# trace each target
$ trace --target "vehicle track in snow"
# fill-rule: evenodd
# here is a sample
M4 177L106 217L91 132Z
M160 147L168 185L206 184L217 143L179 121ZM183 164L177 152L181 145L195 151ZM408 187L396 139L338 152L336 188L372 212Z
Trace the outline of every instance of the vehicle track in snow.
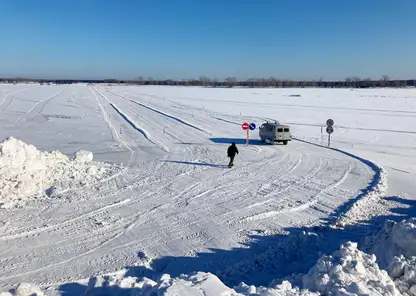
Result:
M305 210L311 207L319 202L321 195L330 190L338 186L343 183L351 171L351 165L348 169L341 178L341 179L332 184L326 186L313 196L306 202L299 205L288 208L283 208L279 210L274 210L263 212L243 218L237 222L242 223L256 220L261 219L269 218L280 214L287 213L291 213Z
M119 133L112 123L111 123L108 115L99 99L96 94L96 92L103 98L105 98L99 91L92 87L91 92L92 92L94 96L98 106L101 112L102 117L104 121L110 130L111 130L113 138L115 138L119 143L127 149L131 151L132 155L134 153L133 149L122 139Z
M19 90L9 92L3 96L1 101L0 104L0 110L4 112L8 105L9 106L14 95L18 93L22 92L30 88L24 88L22 89L17 89ZM6 103L6 105L3 104Z
M212 112L206 109L182 106L168 101L143 99L133 96L111 96L112 86L107 97L102 94L101 89L88 86L84 88L94 95L84 97L83 102L86 108L97 105L102 114L92 113L98 118L92 122L108 134L111 142L110 130L114 141L131 154L127 168L119 175L103 183L102 189L93 193L87 188L78 192L68 190L65 194L79 194L85 198L79 201L51 200L33 204L31 208L10 210L10 217L14 217L4 228L0 228L0 266L0 286L28 279L39 284L63 282L64 278L79 279L95 273L118 269L133 264L138 251L144 251L156 259L160 257L181 257L214 249L232 249L247 240L246 234L257 229L266 230L271 234L295 223L320 224L320 217L327 217L344 202L352 199L372 175L360 162L338 152L295 141L286 146L253 145L241 146L233 169L224 168L227 163L226 150L232 139L241 137L241 129L237 124L243 117ZM184 123L206 130L209 124L215 123L214 136L224 141L218 143L211 140L207 134ZM133 122L161 146L168 146L168 151L158 149L127 121ZM160 153L156 157L148 158L156 149ZM139 100L142 106L132 102L130 98ZM170 269L168 264L157 269ZM63 101L65 94L55 98ZM170 123L172 128L164 129Z
M195 125L188 122L187 121L176 116L171 115L165 112L145 104L141 102L138 102L118 93L111 91L106 90L110 93L120 97L124 99L128 100L134 104L163 116L170 119L180 123L184 125L197 130L201 132L205 133L209 135L213 135L212 134L201 128Z
M156 140L145 130L140 126L132 119L130 118L126 112L125 112L119 107L111 101L108 98L95 88L95 89L110 105L116 112L118 115L122 117L124 121L128 123L132 128L141 134L148 141L154 145L159 147L167 152L169 152L169 148Z
M19 122L23 120L24 118L26 121L31 120L35 117L35 116L40 115L45 106L52 100L60 95L65 91L63 90L61 90L48 97L43 99L38 102L24 115L15 120L17 121L15 122ZM35 114L34 116L31 114Z

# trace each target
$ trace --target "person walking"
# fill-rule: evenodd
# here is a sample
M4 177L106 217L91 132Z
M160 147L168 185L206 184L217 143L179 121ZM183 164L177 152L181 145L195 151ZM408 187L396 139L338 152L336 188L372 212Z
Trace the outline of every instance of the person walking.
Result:
M233 162L236 155L237 154L239 154L239 152L235 142L232 142L231 147L230 145L227 151L227 154L230 159L230 161L228 167L231 168L234 164Z

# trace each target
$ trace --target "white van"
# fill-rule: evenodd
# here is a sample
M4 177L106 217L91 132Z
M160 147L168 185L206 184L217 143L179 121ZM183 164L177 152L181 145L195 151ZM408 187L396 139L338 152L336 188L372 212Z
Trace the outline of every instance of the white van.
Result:
M262 124L259 129L259 135L261 139L262 142L267 142L273 144L278 143L282 143L287 146L289 140L290 142L292 139L291 131L290 127L286 125L282 125L276 122L277 123L271 123L267 122Z

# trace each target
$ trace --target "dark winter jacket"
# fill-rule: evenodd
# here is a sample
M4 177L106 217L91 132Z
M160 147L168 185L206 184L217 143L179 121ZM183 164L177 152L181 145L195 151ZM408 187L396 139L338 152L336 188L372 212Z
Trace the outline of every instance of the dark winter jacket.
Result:
M236 143L232 143L231 147L230 145L227 151L228 158L229 157L233 157L237 154L239 153L238 149L235 144Z

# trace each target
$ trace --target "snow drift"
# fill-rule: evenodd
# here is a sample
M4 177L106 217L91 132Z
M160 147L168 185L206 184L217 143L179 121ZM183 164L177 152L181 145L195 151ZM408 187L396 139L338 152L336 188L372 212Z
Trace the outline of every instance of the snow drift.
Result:
M380 266L386 270L394 281L399 290L405 295L416 296L416 218L413 218L399 222L386 221L383 228L375 235L367 238L364 243L364 245L369 246L369 251L375 254L379 259Z
M3 208L8 208L22 204L30 200L39 199L43 197L60 197L61 194L70 190L92 185L99 183L114 174L119 168L115 166L96 162L92 162L93 158L93 153L86 151L78 151L72 160L58 151L48 152L40 152L35 146L27 144L17 139L11 137L0 143L0 206Z

